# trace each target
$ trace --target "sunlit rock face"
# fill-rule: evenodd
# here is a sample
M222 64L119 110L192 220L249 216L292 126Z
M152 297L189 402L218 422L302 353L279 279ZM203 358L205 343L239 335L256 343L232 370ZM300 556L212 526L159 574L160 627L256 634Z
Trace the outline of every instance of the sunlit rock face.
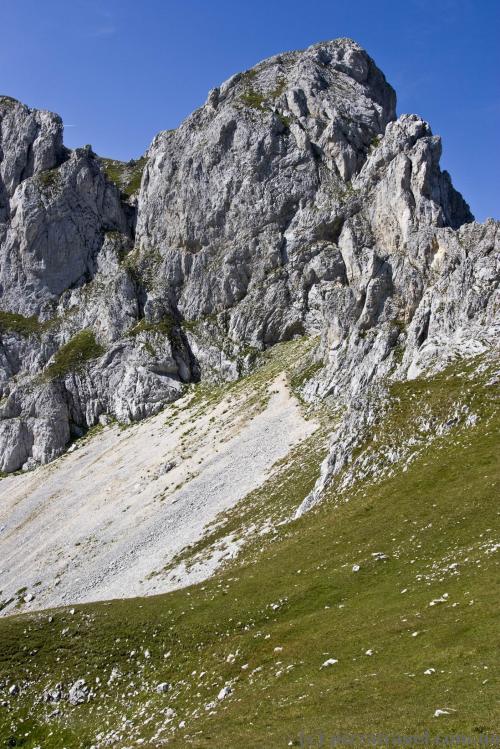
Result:
M126 421L144 418L179 396L186 384L200 379L234 379L247 370L259 350L298 335L318 335L318 359L325 364L303 392L308 399L333 396L350 407L389 376L414 377L453 358L484 350L496 338L498 223L475 224L467 205L440 168L441 141L417 115L396 116L395 93L367 53L352 40L340 39L273 57L213 88L205 104L173 131L159 133L146 154L140 189L124 189L125 178L137 173L137 164L124 165L119 177L88 146L71 152L62 145L62 123L57 115L32 110L5 96L0 102L0 470L11 471L47 462L63 452L70 440L107 415Z

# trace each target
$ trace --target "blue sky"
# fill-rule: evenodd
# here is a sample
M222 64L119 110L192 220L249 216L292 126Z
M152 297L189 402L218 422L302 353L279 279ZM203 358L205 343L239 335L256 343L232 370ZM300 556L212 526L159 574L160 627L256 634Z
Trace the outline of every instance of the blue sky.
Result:
M429 121L434 132L443 136L443 166L449 170L457 188L464 194L477 218L500 217L500 79L500 0L251 0L0 0L2 39L0 50L0 93L11 95L34 107L50 109L61 114L66 125L65 140L70 147L90 143L99 154L127 160L144 152L157 131L174 127L206 98L207 91L234 73L280 51L303 48L319 40L344 36L352 37L366 48L398 92L398 113L415 112Z

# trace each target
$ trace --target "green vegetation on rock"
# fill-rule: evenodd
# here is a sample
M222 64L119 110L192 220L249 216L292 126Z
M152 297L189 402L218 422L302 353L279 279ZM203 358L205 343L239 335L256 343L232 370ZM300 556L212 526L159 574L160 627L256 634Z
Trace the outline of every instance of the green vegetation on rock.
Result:
M42 171L37 174L37 179L40 185L45 188L55 187L58 184L60 175L57 168Z
M270 98L275 99L282 95L286 89L287 83L286 79L282 76L278 76L276 80L276 84L274 89L270 93Z
M264 108L265 96L260 92L252 88L250 88L241 95L241 100L246 106L262 111Z
M7 108L11 108L15 106L17 104L19 104L19 101L14 98L7 95L0 95L0 105L1 105Z
M52 321L40 322L36 316L25 317L21 314L3 311L0 311L0 334L7 332L12 332L25 337L33 335L40 335L52 325Z
M136 336L143 332L148 333L157 333L170 336L174 330L175 324L174 318L170 316L166 316L157 322L148 321L144 318L138 321L127 333L128 336Z
M288 116L286 116L282 113L278 113L277 116L280 121L284 127L288 129L289 128L291 123L292 123L292 119Z
M123 162L101 156L100 160L103 165L107 179L112 182L118 187L125 197L129 198L139 190L141 184L142 174L147 160L145 157L127 162Z
M63 377L71 372L75 372L81 369L87 362L100 356L104 353L104 348L97 342L93 331L87 329L79 332L75 335L57 351L53 358L52 362L46 369L44 373L44 379L53 379L59 377Z

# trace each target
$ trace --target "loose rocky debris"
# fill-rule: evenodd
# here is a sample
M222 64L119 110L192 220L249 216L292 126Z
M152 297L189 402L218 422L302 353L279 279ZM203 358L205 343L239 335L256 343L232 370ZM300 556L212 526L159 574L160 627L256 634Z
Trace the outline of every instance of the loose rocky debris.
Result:
M221 398L212 410L198 409L196 403L190 407L191 396L186 397L175 418L168 410L126 431L111 428L96 435L87 447L67 457L56 466L43 467L36 472L0 481L0 517L5 516L10 532L2 543L2 556L10 562L1 580L4 590L18 591L20 569L28 587L38 584L36 597L23 595L33 609L64 603L161 592L209 577L217 567L236 555L245 538L231 540L216 553L189 569L181 564L163 574L174 556L201 538L208 524L267 479L273 464L314 431L317 425L313 419L306 420L283 375L262 387L268 399L256 412L249 404L256 394L244 391L235 405L231 394ZM190 454L182 460L172 458L182 447L186 430L192 430ZM90 485L80 479L91 465L93 480ZM150 478L134 489L138 472ZM9 613L15 604L14 595L10 606L5 606L2 613ZM154 478L167 463L171 469ZM39 539L36 545L31 543L31 533ZM74 518L70 529L66 524L67 517Z
M70 688L68 694L68 700L71 705L78 705L88 701L93 698L93 693L89 687L86 683L84 679L78 679Z

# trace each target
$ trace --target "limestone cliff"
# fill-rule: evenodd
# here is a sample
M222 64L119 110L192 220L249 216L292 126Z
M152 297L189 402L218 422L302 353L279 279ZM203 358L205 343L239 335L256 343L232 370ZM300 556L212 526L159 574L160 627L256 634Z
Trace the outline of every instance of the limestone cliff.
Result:
M70 151L62 145L62 123L57 115L31 110L7 96L0 99L0 470L8 472L49 461L65 450L71 439L103 419L135 420L155 413L181 393L185 384L202 378L233 379L249 367L260 350L298 335L318 335L317 372L303 388L306 399L336 398L346 410L321 477L322 483L346 460L360 430L371 418L370 400L388 377L406 378L492 346L498 338L498 222L478 225L440 165L441 142L415 114L396 117L396 95L367 53L351 40L340 39L270 58L209 92L206 103L173 131L159 133L142 162L120 167L95 155L90 147ZM307 506L317 499L321 484Z

